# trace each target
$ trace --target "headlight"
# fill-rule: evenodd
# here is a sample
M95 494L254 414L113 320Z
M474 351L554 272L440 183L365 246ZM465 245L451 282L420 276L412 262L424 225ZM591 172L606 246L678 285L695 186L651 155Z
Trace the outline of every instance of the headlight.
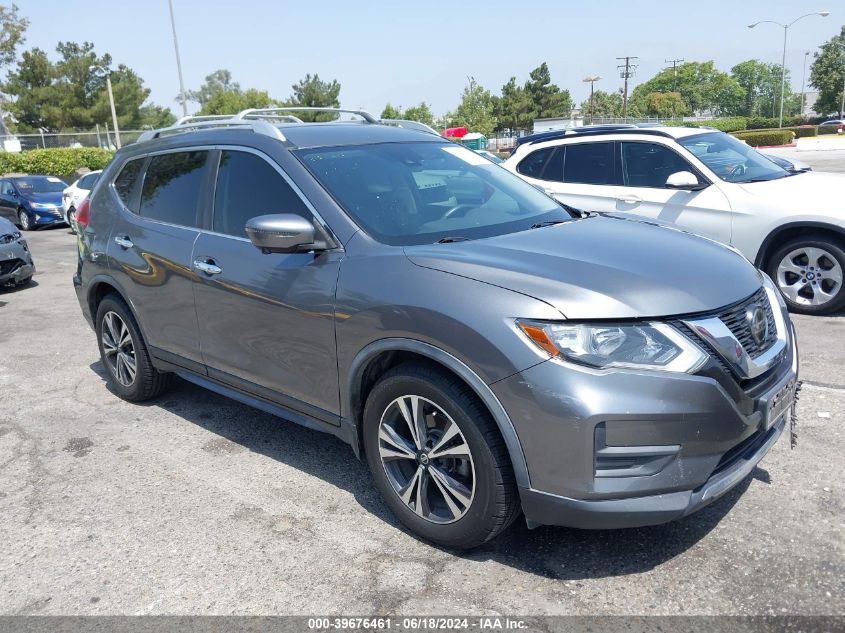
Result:
M47 203L30 203L30 205L33 209L44 210L53 210L59 207L60 205L53 204Z
M707 361L707 355L696 344L671 326L663 323L611 324L577 324L518 321L518 325L534 344L555 357L563 358L572 362L600 369L615 368L631 368L693 373Z

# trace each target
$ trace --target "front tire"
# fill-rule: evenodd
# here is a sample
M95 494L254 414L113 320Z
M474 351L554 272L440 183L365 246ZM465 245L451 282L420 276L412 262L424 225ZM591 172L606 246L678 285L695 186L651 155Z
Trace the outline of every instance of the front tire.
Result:
M18 213L18 223L20 227L23 231L28 231L32 230L32 221L28 213L24 209L20 209Z
M76 235L76 226L75 222L76 210L73 206L67 212L66 217L67 223L72 233Z
M790 311L803 314L820 315L837 311L845 306L845 290L843 285L845 268L845 253L841 245L822 235L809 235L788 241L775 251L768 261L767 272L774 281L784 298Z
M475 547L495 537L510 525L519 514L520 506L513 472L504 443L489 413L472 390L459 380L427 365L408 363L389 370L378 382L368 396L364 411L363 438L368 464L380 493L396 517L412 532L427 540L448 547L463 549Z
M134 402L140 402L154 398L161 394L169 384L170 374L161 372L153 367L147 347L132 313L124 301L116 295L109 295L103 299L98 307L96 321L96 333L102 361L106 369L108 386L123 399Z

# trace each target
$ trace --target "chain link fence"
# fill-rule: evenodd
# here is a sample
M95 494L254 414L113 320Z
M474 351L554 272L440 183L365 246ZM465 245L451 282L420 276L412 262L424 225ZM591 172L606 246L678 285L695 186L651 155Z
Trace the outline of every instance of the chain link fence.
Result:
M97 130L93 131L26 134L12 134L0 135L0 148L6 151L16 152L39 148L71 148L88 147L110 149L116 149L115 137L113 131ZM140 136L146 130L121 130L119 134L122 146L136 142Z

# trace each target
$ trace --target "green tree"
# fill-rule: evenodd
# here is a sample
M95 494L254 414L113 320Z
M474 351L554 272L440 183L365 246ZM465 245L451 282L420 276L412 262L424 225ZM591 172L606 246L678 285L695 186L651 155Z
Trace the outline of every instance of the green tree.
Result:
M420 122L433 127L435 123L435 119L429 105L425 102L421 102L420 104L408 108L401 114L401 118L408 120Z
M461 101L452 117L452 126L465 127L471 132L478 132L489 136L496 127L496 119L493 113L494 102L490 92L477 83L473 77L468 77L468 85L464 88Z
M139 120L138 127L143 129L148 127L155 128L166 127L173 124L176 120L176 118L172 111L168 108L152 104L140 107L139 112Z
M213 96L221 92L229 92L240 93L240 85L232 80L232 75L230 71L226 69L219 69L205 77L204 83L196 90L191 90L187 91L186 98L191 101L197 102L203 109Z
M593 97L593 108L592 117L598 117L618 118L622 116L622 94L621 89L613 92L608 92L601 90L595 90ZM589 97L581 103L580 109L583 116L590 117L590 99Z
M385 119L402 119L402 112L401 108L396 108L389 103L387 103L380 116L380 118Z
M742 87L729 75L716 69L713 61L705 62L689 62L678 66L676 77L671 68L665 69L633 90L629 103L629 109L632 114L657 114L649 109L648 94L674 92L679 93L684 104L684 110L677 115L710 114L720 116L737 114L742 108L744 93Z
M313 75L307 74L305 78L292 86L293 94L285 105L292 106L319 107L340 107L339 94L342 87L336 79L330 82L322 81L317 74ZM334 113L303 112L293 113L304 121L329 121L337 118Z
M235 114L243 110L251 108L265 108L280 105L272 99L266 91L259 91L255 89L235 92L231 91L220 91L211 96L199 114L204 115L214 115Z
M685 109L685 104L681 96L678 92L654 92L646 95L646 102L649 113L653 113L659 117L664 118L674 117Z
M779 111L782 76L782 66L778 64L769 64L752 59L737 64L731 70L731 75L744 91L741 110L737 114L768 117L777 116ZM784 95L784 115L796 112L800 109L800 95L796 95L791 89L790 74L787 68Z
M524 89L532 104L532 118L549 118L569 116L572 106L572 100L568 90L562 90L556 85L551 83L550 70L544 61L540 66L530 72L529 79L525 84Z
M531 129L533 122L533 105L531 96L524 87L517 84L516 77L511 77L503 87L501 97L494 100L494 114L500 129L508 128L513 131Z
M841 102L843 94L843 83L845 76L845 24L839 34L824 43L815 54L810 73L810 84L818 90L819 94L814 106L814 110L823 115L838 112L840 117L845 116L841 109Z
M19 8L14 4L7 6L0 5L0 67L4 67L13 63L17 57L17 49L25 40L24 34L29 24L29 20L19 15Z

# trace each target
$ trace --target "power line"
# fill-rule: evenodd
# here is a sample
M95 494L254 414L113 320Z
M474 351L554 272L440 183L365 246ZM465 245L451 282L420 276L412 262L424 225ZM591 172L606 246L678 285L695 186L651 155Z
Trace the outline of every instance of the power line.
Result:
M624 57L617 57L616 60L624 60L624 64L617 65L620 70L620 76L624 79L623 102L623 119L627 118L628 86L628 81L635 73L638 65L631 62L639 58L635 56L626 56Z

